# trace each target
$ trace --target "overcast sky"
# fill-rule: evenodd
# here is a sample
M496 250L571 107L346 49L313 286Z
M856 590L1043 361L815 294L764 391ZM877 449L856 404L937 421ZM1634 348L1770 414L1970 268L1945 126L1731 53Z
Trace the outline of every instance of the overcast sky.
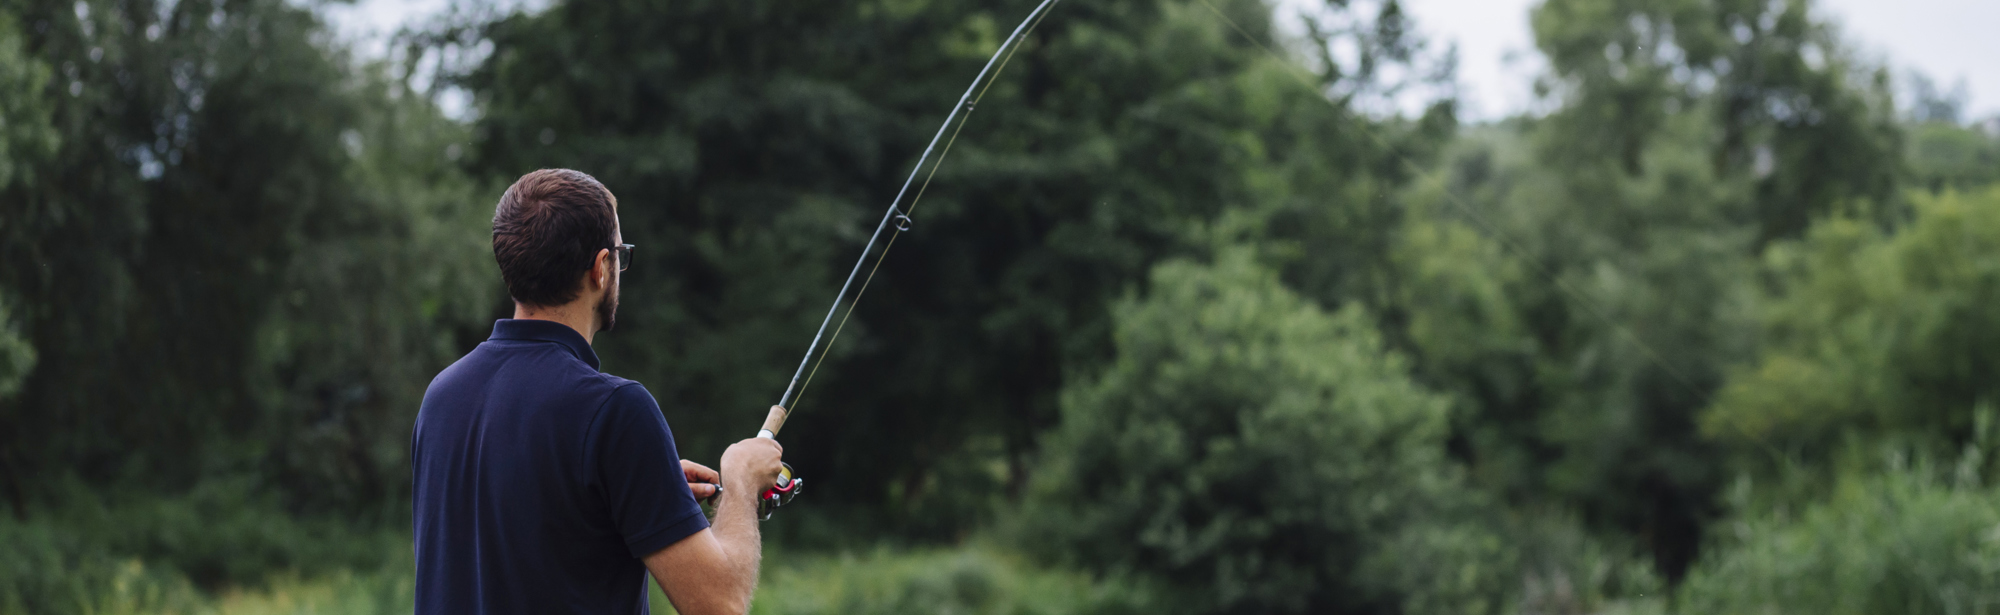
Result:
M1944 88L1963 78L1971 95L1970 116L1980 119L2000 113L2000 34L2000 0L1818 0L1818 13L1836 24L1844 38L1872 58L1901 71L1915 69L1929 75ZM1486 119L1523 110L1531 101L1531 78L1544 66L1534 49L1527 11L1540 0L1403 0L1404 7L1415 17L1418 27L1436 39L1456 41L1460 48L1462 93L1472 117Z
M1915 69L1931 76L1943 88L1963 80L1971 96L1970 114L1974 119L2000 115L2000 63L2000 0L1818 0L1820 14L1839 25L1843 36L1871 57L1901 71ZM1531 81L1544 65L1533 47L1527 19L1529 8L1540 0L1402 0L1420 30L1437 42L1452 41L1459 45L1461 90L1467 119L1492 119L1523 111L1532 103ZM359 0L352 6L331 6L328 11L337 28L354 37L377 35L442 10L448 0ZM500 0L505 5L544 6L547 0Z

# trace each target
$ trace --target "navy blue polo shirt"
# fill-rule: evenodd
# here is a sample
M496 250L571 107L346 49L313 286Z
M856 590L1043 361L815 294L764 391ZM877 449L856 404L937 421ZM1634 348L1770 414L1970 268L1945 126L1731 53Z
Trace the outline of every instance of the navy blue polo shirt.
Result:
M437 376L426 392L412 435L417 613L646 613L646 570L641 558L709 527L682 474L674 441L655 399L638 383L599 372L599 359L581 335L561 322L499 319L490 338Z

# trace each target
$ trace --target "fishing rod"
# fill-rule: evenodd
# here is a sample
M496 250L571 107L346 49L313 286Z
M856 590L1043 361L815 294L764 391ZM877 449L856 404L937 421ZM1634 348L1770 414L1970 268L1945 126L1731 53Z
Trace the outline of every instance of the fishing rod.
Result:
M778 403L770 409L756 437L775 440L798 399L803 393L865 291L898 235L911 229L913 221L910 216L974 108L1026 37L1059 0L1043 0L1004 40L962 95L927 146L870 237L857 261L829 309ZM759 518L767 520L774 509L790 502L804 482L789 465L781 463L781 471L774 485L759 497ZM820 343L881 235L892 229L890 237L854 297L824 348ZM901 206L903 198L941 140L946 144L907 209ZM945 141L946 130L953 127L955 119L957 127ZM815 350L819 353L818 361L814 361Z

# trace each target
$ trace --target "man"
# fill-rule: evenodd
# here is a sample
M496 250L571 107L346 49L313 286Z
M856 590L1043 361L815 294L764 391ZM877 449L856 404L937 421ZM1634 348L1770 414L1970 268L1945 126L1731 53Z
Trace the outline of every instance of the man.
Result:
M773 439L751 438L730 446L721 458L721 473L679 457L657 402L636 382L601 373L590 341L615 325L620 273L628 266L631 246L623 244L613 195L591 176L572 170L540 170L521 177L500 198L493 221L493 252L515 307L514 318L496 321L490 338L437 376L424 397L412 438L417 613L645 613L648 569L681 614L746 613L756 581L760 551L755 499L779 473L782 450ZM718 498L712 528L696 496Z

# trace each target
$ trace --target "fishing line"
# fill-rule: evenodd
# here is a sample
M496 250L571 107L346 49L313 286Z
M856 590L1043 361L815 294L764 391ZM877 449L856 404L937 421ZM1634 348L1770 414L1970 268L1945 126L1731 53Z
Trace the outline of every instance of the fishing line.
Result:
M895 241L913 223L910 217L978 104L1009 63L1022 44L1059 0L1044 0L1017 27L995 52L963 95L923 153L873 234L814 338L778 405L783 411L775 423L779 428L793 411L849 319ZM890 236L839 322L823 348L819 341L845 297L848 289L864 264L875 242L885 229L892 229ZM952 128L954 118L957 123L906 210L898 207L917 175L923 171L925 161L947 129ZM813 350L819 350L818 360L813 359ZM774 434L777 429L766 429Z
M1006 39L978 75L932 139L875 230L822 323L778 405L784 411L777 424L789 416L821 366L898 237L910 228L912 214L977 106L1027 38L1059 0L1044 0ZM1397 151L1386 139L1363 123L1359 130L1418 177L1438 184L1445 199L1517 260L1530 264L1540 275L1633 345L1682 386L1705 400L1710 397L1690 378L1630 328L1614 319L1611 313L1539 260L1526 257L1528 251L1468 204L1436 175ZM1327 104L1337 107L1299 67L1263 43L1208 0L1197 0L1247 41L1278 62L1296 80ZM878 239L886 229L891 233L844 313L839 309ZM950 135L906 210L898 206L948 127ZM835 331L823 347L820 343L830 323ZM833 323L834 314L842 314L838 324Z
M1626 338L1680 384L1708 404L1713 399L1655 349L1627 327L1613 319L1610 313L1560 277L1545 264L1536 259L1526 258L1527 251L1493 225L1452 191L1439 174L1432 174L1398 151L1364 122L1355 122L1361 126L1360 131L1374 141L1379 147L1402 163L1417 177L1433 181L1440 187L1445 199L1485 231L1487 235L1518 260L1531 264L1539 273L1605 323ZM1331 100L1302 72L1303 68L1283 57L1252 35L1208 0L1197 0L1244 38L1274 59L1317 98L1336 108L1341 108Z

